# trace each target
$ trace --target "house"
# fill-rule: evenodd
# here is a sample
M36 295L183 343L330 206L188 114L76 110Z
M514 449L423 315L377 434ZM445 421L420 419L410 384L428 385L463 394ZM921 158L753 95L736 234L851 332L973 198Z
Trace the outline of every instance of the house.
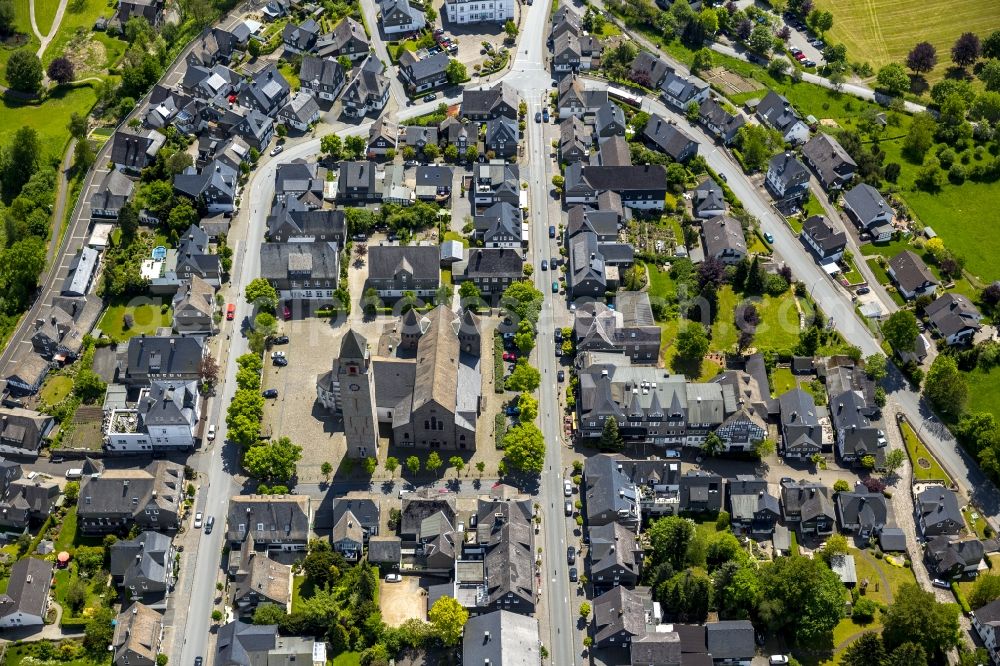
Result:
M803 224L800 236L820 261L822 263L838 262L842 258L847 245L847 237L845 231L838 231L821 215L811 215Z
M654 90L658 88L663 80L669 73L673 73L674 69L661 58L649 51L640 50L630 67L628 78L643 87Z
M75 360L83 345L83 340L97 322L101 309L101 299L93 293L82 298L59 295L53 298L51 304L43 307L33 325L31 341L34 352L43 359L61 362L68 360ZM41 372L43 364L32 360L27 356L22 356L21 363L26 365L18 370L18 374L23 370L29 370L28 374L40 379L35 373ZM19 386L18 382L13 382L13 386ZM26 389L30 384L24 384Z
M590 164L594 166L632 166L630 149L623 135L613 134L608 137L600 137L595 133L592 137L597 145L597 151L590 156Z
M430 144L437 146L438 142L438 132L436 127L412 126L403 127L402 136L404 144L422 152L425 147Z
M455 145L461 155L464 159L469 148L477 149L480 133L480 123L473 121L464 122L453 116L447 116L438 127L439 133L448 145Z
M423 10L412 7L408 0L380 0L379 4L380 10L380 19L383 32L387 35L393 35L401 33L412 33L423 29L426 24Z
M809 138L810 131L790 102L785 97L771 90L759 103L756 108L756 115L763 124L778 131L786 143L795 144L805 143Z
M421 165L416 168L415 177L415 194L418 199L440 201L451 196L454 173L452 167L432 165Z
M613 136L625 136L625 129L626 123L623 109L619 105L609 101L609 102L599 107L594 115L594 135L596 140Z
M328 101L334 101L346 83L344 70L334 57L326 57L322 58L309 55L304 55L301 61L299 72L300 83L303 89L307 90L320 99ZM350 17L343 20L350 21Z
M473 218L473 239L482 241L485 248L497 248L518 249L522 247L523 242L521 210L504 200L491 206Z
M369 248L368 259L369 268L367 286L376 290L381 298L399 298L407 291L412 291L420 298L432 297L440 286L440 265L438 248L433 246L378 246Z
M605 107L609 100L607 87L589 88L585 85L584 80L572 75L566 75L560 79L557 90L557 96L558 118L563 119L573 116L580 118L595 114L599 108Z
M614 586L593 599L593 649L603 649L617 647L626 647L635 639L643 637L647 632L647 622L651 619L653 608L651 589L644 587L633 589L623 586Z
M381 199L382 192L376 185L376 179L377 165L371 161L342 161L339 168L337 200L350 203L377 201Z
M297 159L287 163L278 165L275 174L275 200L286 204L294 198L301 206L294 207L293 210L318 209L323 207L323 199L326 180L327 169L314 162L308 162L303 159Z
M379 535L379 526L380 512L379 505L374 501L368 498L346 497L335 498L333 505L333 524L337 525L348 512L352 514L355 520L361 527L363 538L366 543L374 536Z
M823 434L818 412L812 395L801 389L793 389L778 397L780 407L783 456L789 458L807 459L823 449Z
M617 459L609 455L598 455L586 459L584 463L584 474L582 496L588 530L605 525L617 523L633 528L638 526L640 519L639 496L637 486L624 472L623 467L619 465Z
M96 218L117 218L121 209L129 201L134 189L134 182L118 170L109 170L102 179L96 191L90 201L91 215Z
M416 54L404 49L399 60L399 72L401 77L407 85L408 93L413 94L429 90L444 85L448 82L447 69L450 59L448 53L443 51L421 58Z
M192 98L182 92L175 91L156 85L150 93L149 102L149 108L143 119L145 125L161 131L172 122L184 108L193 102ZM196 46L189 56L189 64L197 48ZM206 66L211 67L212 63Z
M213 286L218 287L221 283L221 264L219 255L210 253L208 235L198 226L192 224L184 233L178 244L175 267L166 273L172 286L194 275L199 276ZM220 172L214 172L205 191L207 196L213 198L221 205L224 199L217 187L222 187L218 180ZM224 166L222 173L226 173Z
M941 578L946 580L975 577L981 569L986 569L983 559L985 555L985 549L983 543L977 538L955 539L947 535L941 535L930 540L926 545L925 554L929 567Z
M118 171L137 176L142 170L151 164L166 141L166 137L154 129L140 131L126 130L118 130L112 138L110 161Z
M600 166L588 165L578 162L568 166L565 171L564 199L567 204L580 203L593 204L597 203L597 198L602 192L611 191L620 195L624 206L645 210L654 209L659 210L663 209L667 188L666 168L660 165L610 166Z
M715 139L720 141L725 145L729 145L736 137L739 130L746 122L744 116L737 111L730 113L724 105L711 98L700 104L699 111L699 122Z
M570 208L567 219L566 238L571 239L581 234L587 233L594 234L601 245L615 243L619 240L619 233L624 224L624 219L620 212L612 209L607 209L600 205L596 208L578 205Z
M239 548L248 537L252 537L257 550L301 551L307 548L313 516L313 508L309 497L297 495L243 495L234 497L230 500L226 529L226 539L232 548Z
M475 165L473 186L469 192L474 206L489 206L501 202L506 202L515 207L520 207L520 176L518 166L514 164L508 164L501 160L492 160Z
M232 32L219 28L207 28L195 42L186 59L187 65L211 67L218 62L228 63L235 53L244 49L248 40L249 31L244 23ZM246 36L235 32L241 29L246 31Z
M916 511L918 515L918 524L921 534L926 537L934 537L944 535L954 536L961 534L965 527L964 518L960 510L957 496L955 492L941 486L934 485L927 488L917 495L916 502Z
M767 535L771 534L780 516L779 498L771 494L766 479L749 475L739 475L727 483L728 495L728 508L734 530L756 535L762 534Z
M388 78L383 74L384 66L380 60L373 55L369 55L345 89L342 98L344 113L349 116L360 117L372 112L379 113L386 105L390 92L390 83Z
M137 524L139 529L173 531L177 529L184 492L183 484L184 472L182 465L157 459L143 468L133 469L107 469L98 475L85 476L80 483L78 506L79 530L85 534L104 534L128 529Z
M562 162L570 163L587 160L588 147L591 143L591 138L586 126L579 117L571 115L560 123L559 157Z
M321 114L320 108L313 95L307 92L301 91L294 94L289 102L279 110L277 119L289 127L302 132L307 131L312 124L319 121Z
M150 597L161 597L174 585L174 551L170 537L155 531L144 531L134 539L117 541L110 547L110 572L116 586L123 589L128 598L135 599Z
M445 7L447 17L449 22L460 25L481 22L493 22L501 24L515 17L514 9L515 5L514 0L489 0L485 2L477 2L473 0L447 0Z
M588 527L588 535L590 536L589 563L590 570L589 579L592 584L599 588L619 586L633 588L638 582L641 575L643 550L637 541L635 532L618 522Z
M869 232L874 242L886 242L892 237L894 212L892 208L875 188L865 183L860 183L843 194L843 208L854 223L861 230Z
M308 242L298 242L294 239L287 243L271 242L260 244L260 276L268 281L277 291L281 300L294 299L332 299L338 287L340 272L340 249L338 243L329 241Z
M311 51L316 44L320 31L320 27L313 18L309 18L297 26L294 22L290 22L284 26L282 33L282 39L285 51L292 54L300 54Z
M242 77L234 71L224 65L218 63L210 67L197 65L188 66L184 72L180 84L181 90L203 103L198 107L203 110L207 102L214 100L219 100L238 93L244 84ZM193 122L194 118L187 118L187 122ZM180 111L177 119L181 120Z
M247 109L240 107L227 110L223 118L219 123L220 128L224 128L240 137L248 144L259 151L263 151L270 142L275 132L275 124L272 118L256 109Z
M769 161L765 181L769 190L776 199L779 205L794 205L805 199L808 194L809 172L790 152L774 155Z
M851 181L857 169L857 165L847 152L833 136L820 132L802 146L802 154L807 164L812 168L824 189L828 191L842 189L847 183Z
M109 27L122 31L130 18L141 18L147 21L153 28L157 28L162 22L165 5L164 0L121 0L118 5L114 15L109 23Z
M694 654L682 654L682 644L680 636L677 631L669 631L670 627L676 629L682 625L657 625L657 629L631 641L629 656L631 666L679 666L682 662L691 665L708 666L712 663L710 656L703 652ZM704 627L698 627L701 631L704 635Z
M4 379L7 387L13 395L32 395L38 391L53 363L37 353L25 353L15 363Z
M247 108L258 111L266 116L274 117L278 110L286 104L291 96L292 88L278 70L276 64L272 63L255 74L252 80L240 90L238 97L240 104Z
M828 489L820 484L803 480L797 482L789 478L782 478L781 483L781 496L784 519L790 528L796 526L804 534L826 535L832 533L836 526L836 517L828 496Z
M706 257L713 257L729 265L737 264L747 257L747 246L741 222L727 215L719 215L702 222L703 247Z
M401 561L401 541L399 537L395 536L380 536L378 537L371 537L368 542L367 558L370 563L391 569L398 569Z
M291 0L268 0L261 11L264 18L268 21L273 21L279 18L289 15L292 8L291 4Z
M464 275L465 279L470 280L476 285L484 299L489 302L501 295L509 285L523 278L523 264L524 260L518 249L508 248L474 248L469 250L467 263Z
M840 528L844 531L866 538L881 534L888 522L889 515L886 499L882 493L873 493L867 490L862 484L858 484L852 492L840 492L836 494L835 502Z
M48 610L50 585L53 573L53 563L27 556L17 561L10 569L6 593L0 596L0 628L10 628L43 625Z
M722 509L724 500L723 478L719 475L701 470L690 470L680 477L679 487L680 493L680 510L696 513L716 513Z
M229 213L234 212L239 178L239 172L221 161L213 161L201 169L200 173L193 167L188 167L181 173L174 176L174 189L202 204L210 214Z
M374 122L369 131L366 154L369 160L381 157L387 157L390 150L395 151L397 147L397 141L399 134L398 128L383 117Z
M560 73L575 73L581 69L589 69L589 58L586 62L586 67L582 58L582 50L579 36L573 32L567 31L554 38L552 65L553 71Z
M342 19L334 28L331 33L319 37L313 50L320 58L336 60L343 55L353 61L357 61L368 56L371 50L369 41L364 26L353 18L348 16Z
M203 354L203 340L198 337L171 336L159 337L140 335L129 340L126 356L126 363L123 380L125 384L137 388L148 385L155 380L197 381L201 375L201 362Z
M888 526L883 528L879 536L879 546L885 552L907 552L907 543L906 536L901 528Z
M601 302L591 302L580 304L574 314L573 334L577 352L592 352L619 353L628 356L633 363L654 363L658 360L662 331L655 323L648 292L621 291L616 294L615 309L610 308Z
M305 666L320 666L327 662L326 645L324 641L294 636L278 636L278 625L261 625L247 624L237 619L219 627L216 643L216 652L213 663L219 666L283 666L291 664L301 664Z
M947 293L940 296L924 308L924 312L934 331L945 340L948 345L969 344L976 333L980 330L982 315L976 307L966 296L955 293Z
M486 121L486 132L484 144L487 151L492 151L495 158L510 159L516 157L518 148L518 141L519 133L517 121L504 117Z
M575 236L569 240L569 272L567 278L567 289L572 296L577 297L589 296L598 297L617 288L618 269L608 266L602 253L595 234L588 233Z
M124 607L114 623L114 632L110 647L114 666L155 666L157 657L160 653L161 643L163 636L163 617L158 611L142 603L134 602L130 607Z
M464 666L479 666L486 664L497 666L533 666L541 662L538 619L507 610L496 610L485 614L469 617L464 629L462 649Z
M832 423L835 431L837 452L844 463L863 467L865 457L873 457L875 469L883 469L887 442L883 431L872 423L872 418L877 418L878 408L868 403L860 391L850 390L832 396L829 407Z
M257 608L263 604L272 604L288 612L291 608L293 579L291 566L279 562L270 558L268 552L259 552L252 548L252 539L247 539L240 551L241 560L230 587L230 603L238 617L252 617Z
M44 481L40 478L29 479L25 478L16 478L11 474L6 482L0 482L0 527L8 528L12 531L23 531L34 525L42 523L49 517L58 502L61 490L55 481ZM2 465L8 470L16 470L17 477L21 474L20 466L3 461Z
M894 281L900 294L907 300L915 299L921 296L933 296L939 284L938 280L919 256L909 250L905 250L889 260L887 267L887 273Z
M479 121L490 120L503 117L517 121L520 101L517 90L511 84L499 83L490 88L468 89L463 90L459 116L464 119Z
M340 553L347 561L356 561L360 558L364 545L364 533L361 524L351 511L347 509L335 521L331 536L331 541L334 551Z
M173 310L173 331L181 335L211 335L216 331L213 317L215 310L215 288L197 275L193 275L182 283L172 300Z
M653 113L647 123L643 135L645 140L669 156L676 162L684 163L698 153L698 144L695 139L672 123Z
M713 622L706 624L706 639L708 652L711 656L715 666L749 666L756 652L755 633L754 628L749 620L730 620Z
M666 75L659 88L662 100L669 106L681 111L685 112L692 103L701 104L709 98L710 88L708 83L693 75L684 76L675 72L671 72Z
M1000 637L1000 598L972 611L971 616L971 623L982 640L993 662L1000 660L1000 646L997 641Z
M719 185L709 177L695 188L692 199L692 207L695 218L708 219L723 215L728 211L723 191Z

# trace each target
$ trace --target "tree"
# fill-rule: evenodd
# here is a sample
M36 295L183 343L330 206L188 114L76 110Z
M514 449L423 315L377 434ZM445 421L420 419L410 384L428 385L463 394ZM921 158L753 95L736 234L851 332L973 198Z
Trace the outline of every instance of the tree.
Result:
M580 604L579 613L580 617L585 620L589 617L591 610L590 604L587 602L583 602Z
M780 80L788 71L790 67L790 63L785 57L776 57L771 59L767 66L768 73L774 78Z
M446 646L451 647L457 645L461 637L464 626L468 619L468 612L451 596L442 596L434 604L428 613L429 620L438 639Z
M830 535L820 552L821 557L829 564L833 557L845 555L849 553L849 548L847 540L845 536L838 533Z
M91 652L95 654L106 654L108 646L113 641L115 613L112 609L106 606L100 606L91 616L85 627L84 646Z
M839 621L843 611L843 586L838 576L832 572L822 559L811 559L803 557L789 557L776 560L761 569L761 580L764 600L758 612L762 620L774 631L793 626L798 640L812 641L828 634Z
M338 63L345 73L345 75L349 75L353 65L352 61L350 57L346 55L342 55L336 58Z
M712 431L706 438L700 448L707 456L715 456L725 451L726 445L724 440L719 435Z
M249 474L257 479L286 481L295 476L296 468L296 462L301 459L302 447L293 444L288 437L281 437L267 445L253 446L245 452L243 463Z
M995 90L989 90L977 96L970 109L970 117L977 120L984 119L991 123L997 123L1000 119L1000 93ZM1000 64L997 65L997 72L996 89L1000 89Z
M504 460L509 468L528 474L536 475L541 473L544 467L545 445L544 438L541 432L534 423L529 422L520 424L508 430L503 439L504 447Z
M915 642L924 648L927 654L936 657L940 656L959 643L959 609L957 604L945 604L937 602L934 593L923 590L914 583L906 583L899 588L889 609L883 613L883 640L890 651L908 642Z
M399 461L396 457L392 456L388 456L385 461L384 466L386 470L390 473L391 478L394 474L395 470L399 467Z
M756 568L747 564L740 565L736 562L728 562L721 565L713 574L714 590L713 598L719 610L720 616L727 619L748 619L751 613L756 611L762 599L762 587Z
M833 486L833 490L836 492L849 492L851 487L847 481L843 479L838 479Z
M38 277L45 265L45 242L37 236L30 236L15 243L7 249L0 252L0 293L4 293L8 303L22 309L29 301L29 296L33 293L38 282Z
M483 461L478 461L475 466L479 474L481 478L485 470L485 462Z
M469 145L466 149L465 153L465 157L466 161L472 163L477 161L479 157L479 151L477 146L473 145Z
M937 55L936 48L931 43L924 41L915 45L908 55L906 61L906 67L916 73L921 74L931 71L937 65Z
M250 304L258 307L262 310L273 313L276 309L278 298L278 294L275 288L264 278L255 278L248 283L245 292L246 301Z
M88 590L86 585L79 577L73 578L65 594L65 600L67 605L73 614L79 614L86 604Z
M708 70L713 67L713 59L712 52L706 48L701 48L694 53L690 70L692 74L697 74Z
M885 89L888 93L898 96L903 94L909 89L910 83L909 77L901 64L897 63L890 63L879 69L876 79L879 86Z
M973 64L979 59L981 52L981 43L979 37L971 32L966 32L959 36L952 47L951 51L952 61L957 65L964 68Z
M455 85L463 82L468 79L467 70L465 65L456 59L451 58L446 68L446 75L450 84Z
M406 461L406 466L410 473L415 475L420 469L420 459L416 456L409 456Z
M922 112L913 116L909 131L904 140L904 152L911 161L918 163L923 161L924 156L933 144L938 122L929 112Z
M620 451L623 446L623 440L619 430L617 421L614 417L608 416L605 421L598 446L601 451Z
M523 392L518 396L517 405L519 409L518 418L519 422L530 422L536 420L538 413L538 402L530 393Z
M678 332L677 343L677 350L678 358L687 363L700 365L701 361L709 349L709 341L704 326L694 322L689 322Z
M364 458L364 463L365 473L369 476L373 475L377 467L377 458L369 456Z
M178 202L169 213L167 220L167 225L171 232L179 236L185 232L191 226L197 224L200 217L191 200L186 197L180 197Z
M887 476L893 476L902 466L906 459L906 453L901 449L892 449L886 456L884 464Z
M531 321L524 319L519 322L518 326L518 330L514 337L514 342L524 357L529 355L535 345L536 334Z
M509 40L512 41L517 37L518 32L518 28L516 24L513 20L508 19L504 24L503 28Z
M905 310L898 310L891 315L882 326L883 337L897 353L913 351L916 339L919 334L916 318L912 311Z
M865 632L845 649L840 661L843 666L880 666L888 663L886 651L881 637L876 632Z
M88 130L88 125L87 116L72 112L67 127L71 136L79 140L83 139L86 135ZM0 0L1 4L3 0Z
M461 457L456 455L449 458L449 465L456 470L456 477L460 475L465 465L465 461Z
M15 21L15 12L12 0L0 0L0 35L9 35L16 32Z
M17 130L3 154L2 170L3 192L6 197L12 199L18 195L38 169L42 157L41 148L37 131L32 128L25 126Z
M864 362L864 366L866 374L869 378L876 382L882 381L887 375L887 359L885 355L880 353L875 353L865 358Z
M422 150L423 154L428 161L434 161L440 154L440 149L438 145L434 143L427 143Z
M74 68L73 64L68 58L62 57L57 57L50 63L47 71L49 78L60 84L65 84L74 80Z
M706 619L710 604L711 588L710 581L706 574L688 569L677 574L658 587L658 597L662 603L676 613L679 619L685 622L702 622Z
M441 468L443 464L443 462L439 455L436 451L432 451L425 462L425 469L429 472L436 474L437 470Z
M459 286L459 295L463 302L463 304L467 302L477 303L482 299L480 291L474 282L470 280L466 280Z
M339 160L342 154L343 148L343 141L340 136L332 133L321 138L320 148L322 152L334 160Z
M978 609L995 600L1000 598L1000 575L994 574L985 574L978 577L971 593L968 598L968 602L973 609Z
M758 24L753 28L749 37L746 42L747 48L756 53L763 56L768 56L774 44L770 28L766 25Z
M926 376L923 391L924 396L943 416L956 419L961 415L968 400L968 387L965 377L958 369L956 362L953 357L940 354L934 360Z
M774 454L776 450L776 444L774 440L766 438L765 439L754 442L753 447L753 453L760 459L768 457Z
M347 136L345 143L345 152L353 159L357 159L364 154L366 146L366 140L364 136L357 135Z
M91 404L95 402L100 398L104 396L107 386L98 374L87 368L78 368L73 387L73 393L82 400L85 404Z
M832 29L834 19L832 13L828 11L824 11L816 9L809 13L807 17L807 24L819 33L824 33Z
M254 612L252 621L254 625L272 625L279 624L287 614L284 609L273 603L265 603L259 605Z
M691 543L696 537L696 530L693 524L686 519L676 516L667 516L652 522L647 530L647 537L652 550L652 566L665 562L675 571L683 568L686 563L688 550Z
M40 88L43 76L42 64L37 55L26 49L18 49L12 53L7 63L6 76L11 88L28 93L36 93Z
M326 461L321 464L321 473L323 476L325 481L329 481L331 475L333 471L333 467L331 463Z
M521 392L532 392L536 390L540 384L541 378L538 369L528 364L524 357L518 360L514 370L507 379L506 383L506 387L510 390Z
M63 492L65 500L70 506L75 503L79 494L79 482L71 481L67 482Z
M261 52L261 45L256 39L251 39L248 43L247 51L250 56L255 59L260 56Z

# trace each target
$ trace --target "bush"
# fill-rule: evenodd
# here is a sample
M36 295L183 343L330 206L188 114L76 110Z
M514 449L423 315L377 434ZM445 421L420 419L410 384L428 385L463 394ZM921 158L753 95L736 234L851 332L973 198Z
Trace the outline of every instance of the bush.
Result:
M852 614L852 619L859 624L867 624L873 621L878 608L877 603L871 599L866 597L858 599L854 606Z
M718 515L716 519L716 530L721 532L729 528L730 524L730 514L725 511L719 511Z
M952 580L951 584L951 588L962 611L967 614L972 610L969 603L956 582Z

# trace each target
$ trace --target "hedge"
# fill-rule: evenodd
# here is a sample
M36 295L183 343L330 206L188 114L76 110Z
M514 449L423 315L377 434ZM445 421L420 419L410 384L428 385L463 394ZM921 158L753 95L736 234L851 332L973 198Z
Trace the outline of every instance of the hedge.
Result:
M502 413L495 414L495 444L497 450L502 450L504 447L503 440L505 436L507 428L506 423L506 416Z
M953 581L950 584L952 592L953 592L960 607L965 614L971 613L972 610L969 603L959 587L957 582Z
M494 333L494 389L496 394L503 394L505 390L505 377L503 355L503 344L502 335L496 331Z

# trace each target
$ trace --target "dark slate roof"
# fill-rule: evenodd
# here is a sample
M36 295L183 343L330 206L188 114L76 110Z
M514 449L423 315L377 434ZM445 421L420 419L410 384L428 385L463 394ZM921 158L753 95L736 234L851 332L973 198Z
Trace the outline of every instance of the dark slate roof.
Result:
M419 81L437 76L445 71L450 61L448 53L444 52L440 52L404 65L401 63L401 68L407 71L411 80L415 81ZM405 51L403 52L408 54L411 52Z
M365 498L335 498L333 504L333 522L336 526L342 516L349 511L354 515L361 525L366 526L374 525L378 528L380 512L378 504L373 500Z
M187 336L168 336L162 337L138 336L130 339L126 355L127 361L127 374L142 374L150 372L150 366L159 367L157 374L182 375L198 374L203 352L202 338Z
M734 218L727 215L721 215L709 219L702 222L703 233L706 254L712 256L720 255L727 251L743 254L747 254L747 247L741 223Z
M339 251L335 242L323 242L303 243L299 242L273 243L261 244L260 269L261 276L270 280L291 279L292 275L308 276L309 280L329 280L335 286L339 278Z
M635 486L622 470L618 470L618 461L615 457L607 455L597 455L586 459L584 466L584 491L586 498L585 505L588 516L595 516L605 513L623 516L627 519L638 511L638 498Z
M893 271L894 278L904 290L911 292L919 288L926 282L938 284L938 281L922 259L910 250L905 250L889 260L889 266Z
M43 617L46 605L53 568L52 563L31 557L25 557L18 561L11 567L7 590L5 594L0 595L0 618L19 612L37 616Z
M819 446L822 442L822 433L813 396L801 389L793 389L781 395L778 400L780 407L782 425L785 432L786 439L785 444L786 448L792 448L801 443L811 443Z
M520 210L508 202L502 201L489 207L479 215L474 218L474 226L476 230L482 233L488 238L500 233L521 239L522 231Z
M689 470L680 477L679 485L680 493L680 510L686 510L695 505L705 505L710 509L722 509L724 497L723 478L719 475L701 470Z
M365 61L345 89L342 96L342 100L362 104L366 103L370 100L382 98L390 84L389 79L383 73L384 67L380 60L371 54Z
M767 124L776 129L783 132L801 120L799 114L787 99L771 90L761 101L756 108L756 112Z
M863 224L867 224L874 218L892 209L876 189L867 183L861 183L844 193L844 205L850 208Z
M769 493L767 480L762 478L744 475L740 475L735 479L729 479L727 485L729 497L730 511L733 518L738 520L749 521L753 519L755 513L764 510L768 510L776 516L780 516L780 506L778 498Z
M649 119L644 130L644 136L659 147L665 153L675 160L679 160L685 153L692 144L698 145L695 139L687 133L658 115L652 114Z
M830 183L838 179L843 172L852 172L858 168L856 163L833 136L820 132L802 146L802 154L812 163L825 183Z
M377 536L369 538L368 547L368 561L375 563L399 563L401 559L401 541L399 537L395 536Z
M938 523L950 520L959 525L964 525L964 518L960 510L956 493L942 486L930 486L917 496L917 510L922 516L924 524L928 527L932 527Z
M872 493L860 485L852 492L841 492L837 494L836 502L843 523L859 524L866 528L886 525L888 515L888 507L884 496L880 493Z
M633 590L622 586L615 586L593 600L594 624L594 638L596 643L602 643L622 632L634 637L643 636L646 632L647 612L652 610L652 602L650 588L640 587ZM674 642L677 655L680 656L680 643L679 638Z
M746 121L740 113L730 114L722 105L712 98L710 98L700 105L699 112L700 118L703 123L712 125L718 127L725 132L734 132L744 125Z
M884 527L880 534L880 546L883 551L892 552L901 552L907 550L907 546L905 534L902 529L895 527Z
M344 80L344 72L340 64L334 58L320 58L306 54L302 59L299 74L300 81L309 82L313 85L328 86L334 87Z
M689 102L698 94L709 87L709 84L697 77L693 76L684 76L675 72L670 72L665 77L660 87L663 92L671 98L676 100L685 105Z
M523 269L523 258L517 250L506 248L478 248L469 250L469 256L465 275L470 278L481 277L509 277L516 279L522 275Z
M835 514L828 497L828 489L822 485L804 480L797 482L790 479L782 479L782 501L786 515L798 513L803 522L822 516L830 517L835 520Z
M368 253L369 279L392 279L400 268L405 266L409 268L415 280L435 279L440 273L440 252L437 246L375 246L370 248Z
M788 187L797 184L809 183L809 173L805 166L791 153L786 152L775 155L769 160L768 167L768 171L776 173L781 181Z
M970 327L979 329L978 320L981 316L978 309L966 296L955 293L946 293L935 300L925 308L925 313L932 324L945 336L952 335Z
M310 502L308 497L276 495L270 496L248 495L232 497L229 506L226 539L233 542L243 542L248 534L252 534L256 543L269 543L276 540L284 542L307 542L309 537L310 523Z
M714 659L736 659L741 660L753 658L755 651L755 636L753 626L749 620L711 622L706 625L706 637L708 651Z
M519 103L517 90L508 84L501 83L489 88L484 88L472 90L464 89L461 106L461 115L468 117L482 117L496 114L500 109L509 114L511 108L515 117L518 111Z
M962 569L976 565L981 562L985 554L985 550L982 542L975 538L956 540L952 536L942 535L931 540L927 545L927 550L930 557L936 564L938 572L943 573L952 572L957 566Z
M423 165L417 167L415 176L416 178L416 187L427 186L442 188L451 188L453 180L453 171L451 167L432 165Z
M566 168L566 182L567 188L583 183L598 191L609 190L617 191L628 190L665 190L667 186L665 167L658 165L614 166L596 166L576 163Z
M720 186L713 179L709 178L695 188L693 198L693 209L695 214L698 215L703 211L716 210L726 210L726 205L725 196Z
M642 50L638 54L630 67L629 78L633 81L645 87L655 89L667 74L674 71L671 66L651 52Z
M217 651L215 662L221 666L255 666L260 663L260 658L275 648L278 641L278 625L257 625L249 624L235 620L219 628L217 640Z
M630 656L632 664L653 664L667 666L675 666L679 664L686 666L710 666L712 662L711 657L704 653L682 654L682 642L677 631L656 631L647 633L641 637L630 642Z
M835 230L833 226L821 215L812 215L803 224L802 229L802 233L812 238L814 242L822 248L825 253L830 253L845 247L847 242L847 237L845 232Z

